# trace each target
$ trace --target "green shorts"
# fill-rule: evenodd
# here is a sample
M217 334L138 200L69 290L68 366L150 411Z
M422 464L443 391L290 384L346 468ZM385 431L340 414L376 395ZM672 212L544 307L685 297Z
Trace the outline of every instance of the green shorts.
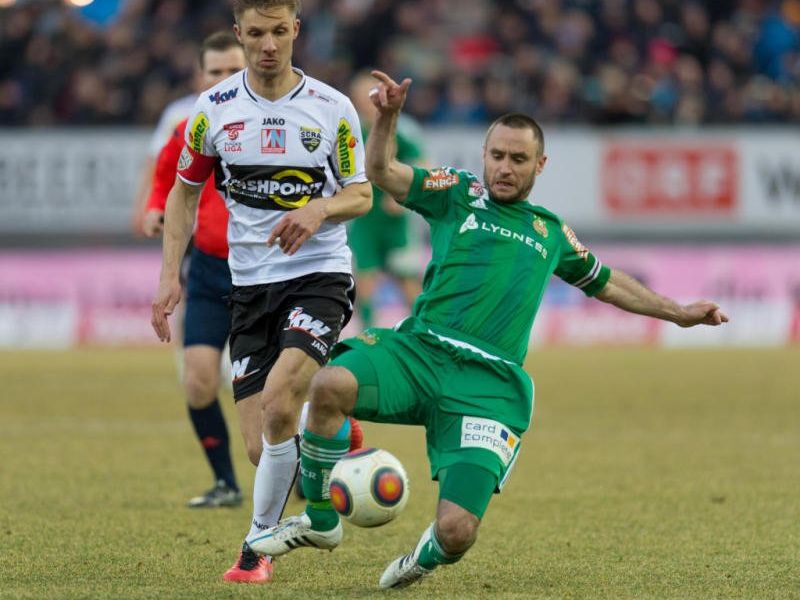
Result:
M497 477L499 491L511 470L518 454L522 435L528 428L532 414L533 390L531 379L520 366L500 360L490 360L468 349L460 348L439 339L413 319L408 319L398 330L371 329L357 337L342 341L333 349L331 365L347 368L353 373L360 385L354 414L356 418L371 422L422 425L426 428L427 451L433 479L438 479L439 471L458 463L470 463L488 470Z

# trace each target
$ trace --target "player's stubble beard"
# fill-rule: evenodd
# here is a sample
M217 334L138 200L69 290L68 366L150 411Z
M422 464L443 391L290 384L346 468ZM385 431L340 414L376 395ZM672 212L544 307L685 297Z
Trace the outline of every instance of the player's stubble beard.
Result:
M509 198L498 198L492 194L488 174L485 167L484 169L483 180L486 185L489 197L494 202L502 204L511 204L527 200L535 183L536 177L536 172L534 169L529 178L520 189L520 192L513 197Z

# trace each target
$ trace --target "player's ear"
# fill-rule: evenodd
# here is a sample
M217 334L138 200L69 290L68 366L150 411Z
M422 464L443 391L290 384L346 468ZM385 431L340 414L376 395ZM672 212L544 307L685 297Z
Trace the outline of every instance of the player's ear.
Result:
M301 23L299 18L296 18L294 22L294 30L293 39L297 39L298 36L300 31L300 25Z
M237 22L235 22L233 26L233 30L237 39L237 41L241 44L242 44L241 31L240 27L237 20Z
M536 172L536 176L540 175L544 168L547 161L547 155L542 155L537 161Z

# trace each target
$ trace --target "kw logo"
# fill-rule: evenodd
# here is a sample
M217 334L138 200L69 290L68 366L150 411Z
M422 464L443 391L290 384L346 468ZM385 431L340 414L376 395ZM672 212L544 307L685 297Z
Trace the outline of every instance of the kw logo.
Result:
M247 374L247 368L252 357L248 356L240 360L233 361L231 369L232 380L234 383L242 380L260 371L260 368L255 369Z
M330 332L332 330L321 321L306 313L302 307L295 307L289 315L289 321L286 329L300 329L310 334L315 337L320 337Z
M215 94L208 95L209 101L213 102L217 105L221 104L236 97L238 92L238 87L221 93L217 90Z

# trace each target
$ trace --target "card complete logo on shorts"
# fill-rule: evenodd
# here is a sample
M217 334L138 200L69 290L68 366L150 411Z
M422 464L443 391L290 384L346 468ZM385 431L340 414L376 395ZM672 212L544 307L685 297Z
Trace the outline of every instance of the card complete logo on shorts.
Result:
M355 154L354 149L357 143L357 139L353 136L351 125L345 118L341 118L337 128L337 158L340 176L344 178L355 175Z
M496 454L507 468L510 464L519 446L520 438L512 433L510 429L501 423L490 419L465 416L462 418L461 441L460 447L465 448L479 448L488 450Z

